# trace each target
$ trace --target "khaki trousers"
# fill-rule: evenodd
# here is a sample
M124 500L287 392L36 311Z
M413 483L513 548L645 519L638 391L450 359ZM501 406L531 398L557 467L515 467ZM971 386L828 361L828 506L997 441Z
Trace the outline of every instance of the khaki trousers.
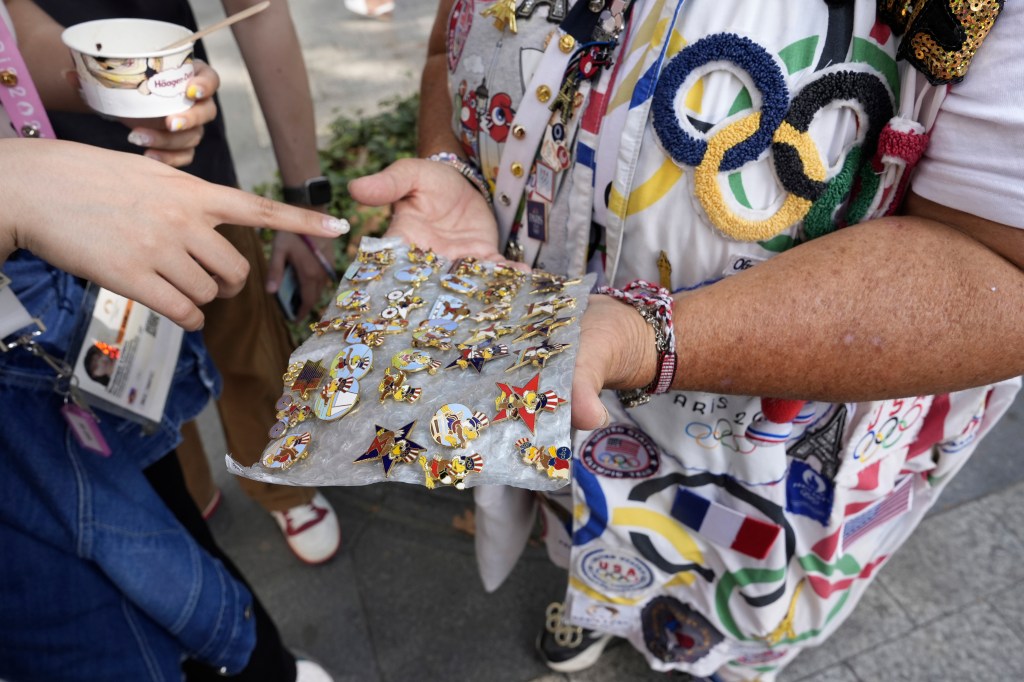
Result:
M282 376L293 348L284 318L274 296L265 292L267 265L257 231L247 227L222 225L219 230L250 263L250 273L243 289L235 298L215 300L202 308L205 318L203 334L210 356L223 378L223 391L217 405L230 453L240 464L248 466L257 462L269 440L268 431L275 421L275 404L283 392ZM177 449L189 491L199 508L204 510L217 493L208 459L200 441L195 422L190 422L182 430L184 441ZM311 501L315 489L275 485L238 477L239 484L248 496L269 511L280 511ZM214 453L219 467L223 453Z

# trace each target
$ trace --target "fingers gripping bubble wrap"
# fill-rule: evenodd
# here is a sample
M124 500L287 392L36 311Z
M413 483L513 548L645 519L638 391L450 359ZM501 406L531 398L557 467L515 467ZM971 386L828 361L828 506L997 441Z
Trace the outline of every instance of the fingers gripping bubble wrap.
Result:
M568 484L571 469L570 394L582 316L594 278L570 279L538 272L528 274L498 264L468 259L452 261L394 238L363 238L358 256L346 272L333 303L320 321L311 325L314 334L294 352L284 373L276 423L268 425L268 444L259 462L246 468L227 456L228 469L245 477L281 484L309 486L363 485L384 481L462 488L496 484L548 491Z

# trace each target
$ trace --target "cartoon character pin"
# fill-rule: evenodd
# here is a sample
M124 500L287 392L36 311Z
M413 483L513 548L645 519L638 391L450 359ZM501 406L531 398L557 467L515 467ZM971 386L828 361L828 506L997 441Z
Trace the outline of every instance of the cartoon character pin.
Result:
M478 285L470 280L457 274L450 274L440 277L440 283L441 286L457 293L467 295L472 295L479 289Z
M479 327L473 330L473 334L467 339L456 346L461 350L482 342L495 340L505 335L515 332L517 328L513 325L505 325L494 323L484 327Z
M408 434L412 431L417 422L413 421L394 431L375 424L375 436L373 441L364 453L357 458L353 463L381 460L385 476L389 476L393 468L399 464L414 462L421 453L426 452L424 448L408 438Z
M359 289L350 289L340 292L336 298L337 305L340 309L345 310L364 312L368 310L370 306L370 295L366 291Z
M559 406L567 401L550 390L541 392L539 388L539 374L537 374L523 386L512 386L502 383L496 383L501 393L495 400L496 407L499 411L494 418L495 423L507 420L513 420L517 419L523 422L532 433L536 433L536 417L541 411L554 412Z
M332 377L339 378L352 377L356 379L361 379L372 369L373 351L370 347L364 344L353 344L345 348L335 356L331 363L329 372Z
M522 332L517 338L513 339L512 343L520 342L539 335L547 338L558 328L571 324L577 318L558 318L550 317L522 326Z
M463 404L445 404L435 413L431 419L429 427L431 436L436 443L443 446L458 449L464 449L479 436L481 430L489 426L489 421L485 414L478 412L473 412Z
M415 289L410 289L405 291L398 289L387 294L388 305L381 314L382 318L388 320L398 318L406 320L410 311L421 307L425 304L423 298L415 294Z
M283 471L288 469L299 461L307 457L309 453L308 449L311 442L311 435L308 431L297 435L291 435L269 445L261 459L261 464L268 469L279 469Z
M471 311L463 300L451 295L440 295L432 307L428 316L429 319L447 319L457 322L469 316Z
M421 397L422 389L410 387L406 382L407 375L404 371L395 369L388 367L378 387L381 403L390 398L398 402L414 403Z
M361 313L351 313L347 315L324 319L313 323L309 323L309 328L316 336L321 336L329 332L345 331L346 334L361 318Z
M424 264L429 266L433 269L439 268L441 264L441 260L433 250L418 248L415 244L411 244L407 253L407 257L410 263L420 264Z
M352 376L343 378L333 377L322 387L313 403L313 411L320 420L331 421L343 417L354 409L358 401L359 381Z
M374 264L364 263L357 261L353 261L346 271L345 278L355 283L372 281L380 279L383 271L382 267Z
M271 439L279 438L289 429L304 421L312 415L312 409L308 406L295 401L291 395L287 393L281 396L275 405L277 412L275 416L278 421L271 427L268 434Z
M425 484L428 489L434 489L437 484L452 486L460 490L465 489L465 479L469 474L480 473L483 468L483 459L479 454L475 453L471 455L458 454L449 459L444 459L435 455L428 461L426 456L419 456L419 462L425 473Z
M425 264L411 264L397 270L394 275L395 279L404 283L416 286L428 280L433 273L433 268Z
M412 333L412 345L417 348L428 347L435 347L444 351L450 350L453 346L452 337L457 328L457 324L453 321L448 319L435 318L423 321Z
M433 375L437 373L441 366L441 362L434 360L424 352L411 348L407 348L395 354L392 358L392 366L407 373L412 373L426 370L429 374Z
M565 446L558 447L550 446L543 448L535 446L526 436L515 441L515 447L523 462L534 467L539 471L546 473L550 478L568 480L569 476L572 456L571 449Z
M488 306L477 313L468 317L478 322L493 321L507 319L511 313L512 307L511 303L505 302L499 302Z
M375 250L370 250L360 249L357 254L357 260L359 263L376 265L382 268L392 265L395 261L395 255L393 249L387 248L382 248Z
M533 294L558 293L564 292L564 287L580 283L582 280L579 278L572 279L547 273L534 273L530 275L534 287L530 293Z
M552 344L545 340L543 343L537 346L529 347L521 351L517 362L504 371L509 372L527 365L532 365L538 368L544 368L549 360L554 356L570 347L571 344L564 343Z
M559 311L563 309L573 309L576 305L576 298L566 295L562 295L549 298L543 301L529 304L526 308L526 312L522 319L526 320L536 316L553 316Z
M494 344L491 340L483 343L465 348L460 348L460 356L444 369L450 369L454 368L465 369L472 365L478 373L482 372L483 365L488 361L507 356L509 351L507 346L503 344Z

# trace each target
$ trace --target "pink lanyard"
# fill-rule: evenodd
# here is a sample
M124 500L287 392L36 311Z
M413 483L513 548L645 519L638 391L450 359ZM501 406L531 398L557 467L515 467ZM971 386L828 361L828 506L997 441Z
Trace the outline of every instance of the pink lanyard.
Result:
M5 21L0 17L0 102L8 115L18 136L29 138L56 138L30 74L17 48L16 41Z

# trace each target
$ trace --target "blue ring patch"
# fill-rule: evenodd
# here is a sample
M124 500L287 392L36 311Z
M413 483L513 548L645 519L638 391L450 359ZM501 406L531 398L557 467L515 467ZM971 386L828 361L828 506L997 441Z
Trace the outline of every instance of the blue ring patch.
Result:
M722 33L705 37L683 49L667 64L660 77L655 90L652 106L654 128L664 149L678 163L697 168L703 160L708 144L706 139L693 136L680 124L675 105L676 96L693 70L715 61L725 61L734 64L750 75L762 98L761 119L758 130L749 138L726 151L719 170L732 171L757 158L771 145L773 133L785 117L789 103L789 93L782 70L769 52L750 39L733 34Z
M629 425L613 424L592 434L583 445L580 458L587 469L595 474L609 478L624 479L638 479L650 477L658 471L660 459L658 446L643 432Z
M579 572L591 583L610 593L630 593L645 590L654 584L654 573L641 559L625 553L604 548L590 550L579 561Z

